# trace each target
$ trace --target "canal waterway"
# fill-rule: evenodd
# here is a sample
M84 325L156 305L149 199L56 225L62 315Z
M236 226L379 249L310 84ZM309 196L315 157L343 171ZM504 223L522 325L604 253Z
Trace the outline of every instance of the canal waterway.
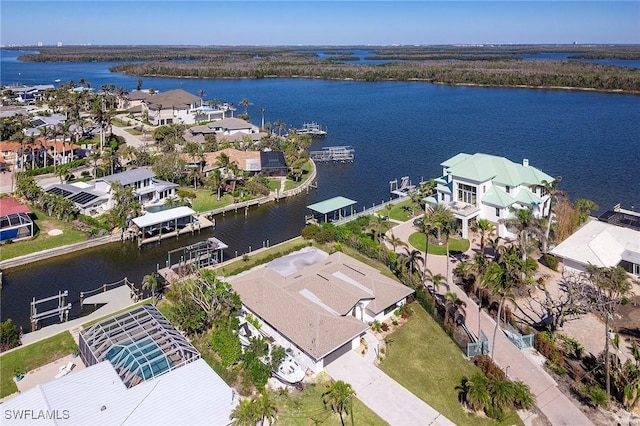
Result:
M252 209L246 218L242 213L218 217L216 229L201 234L139 249L133 244L115 243L5 271L0 310L1 319L11 317L28 330L29 301L68 289L75 310L79 293L127 277L139 285L143 276L165 262L167 251L214 235L231 246L224 256L240 255L267 243L272 245L298 235L304 224L307 205L338 195L356 199L358 210L389 198L389 181L407 175L415 182L441 175L440 163L459 152L496 154L518 162L527 157L531 165L553 176L563 176L561 187L573 198L588 198L597 202L603 211L620 202L626 208L640 208L640 177L638 173L640 122L640 97L586 92L445 86L414 82L379 82L327 81L306 79L206 80L143 78L143 87L164 91L179 87L195 94L204 89L206 99L220 98L236 104L245 97L252 103L248 111L256 125L260 120L260 108L265 108L265 121L283 120L290 127L301 127L304 122L315 121L328 128L328 138L314 142L313 149L334 145L352 145L355 149L355 162L351 164L322 164L318 166L318 189L287 200ZM138 78L109 72L106 63L24 63L16 61L16 52L1 51L1 84L52 84L55 79L79 81L83 77L95 88L110 84L130 90L136 87Z

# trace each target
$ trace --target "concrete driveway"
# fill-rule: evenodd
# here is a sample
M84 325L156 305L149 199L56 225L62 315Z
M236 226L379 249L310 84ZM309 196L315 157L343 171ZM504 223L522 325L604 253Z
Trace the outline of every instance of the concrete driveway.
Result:
M405 426L424 425L456 425L392 379L374 365L366 360L354 351L350 351L325 367L330 376L335 380L341 380L350 384L356 393L357 398L392 426L399 425Z

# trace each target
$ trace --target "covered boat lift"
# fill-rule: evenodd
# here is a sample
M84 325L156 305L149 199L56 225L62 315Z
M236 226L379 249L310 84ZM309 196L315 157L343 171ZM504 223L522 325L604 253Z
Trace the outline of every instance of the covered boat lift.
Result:
M137 227L137 237L139 246L152 241L159 241L165 238L173 237L177 237L182 234L199 230L204 227L212 226L211 222L202 217L196 217L196 212L188 207L183 206L152 213L148 213L142 216L132 219L133 224Z
M331 220L338 220L345 216L344 208L350 207L350 215L354 214L353 206L358 202L341 196L339 196L324 201L307 206L307 208L313 211L313 214L309 216L305 216L305 223L316 223L321 221L328 222Z

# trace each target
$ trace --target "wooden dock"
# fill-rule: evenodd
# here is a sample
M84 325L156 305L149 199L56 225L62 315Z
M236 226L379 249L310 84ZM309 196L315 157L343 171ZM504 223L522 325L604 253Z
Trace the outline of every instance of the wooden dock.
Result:
M326 126L324 130L322 128L319 124L315 122L309 123L304 123L302 128L295 130L299 134L305 134L309 135L313 138L322 138L326 137L327 133Z
M319 151L310 151L310 157L313 161L324 162L342 162L342 163L354 161L354 154L355 150L350 146L336 146L332 147L326 147Z

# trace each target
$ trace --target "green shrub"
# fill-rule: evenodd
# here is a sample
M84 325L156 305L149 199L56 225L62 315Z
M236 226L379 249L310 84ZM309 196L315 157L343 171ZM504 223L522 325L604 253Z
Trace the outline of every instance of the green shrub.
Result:
M477 355L472 358L473 363L481 369L488 378L494 378L498 380L506 380L507 377L503 370L487 355Z
M554 271L557 270L559 263L559 259L556 257L548 253L544 253L542 258L543 264Z
M241 351L241 345L238 336L228 327L219 327L212 332L211 343L213 349L220 357L222 363L226 368L235 363L240 359Z
M564 367L564 362L561 351L557 347L556 342L550 334L546 332L542 332L535 335L534 344L535 349L548 359L551 363L556 365L560 367Z

